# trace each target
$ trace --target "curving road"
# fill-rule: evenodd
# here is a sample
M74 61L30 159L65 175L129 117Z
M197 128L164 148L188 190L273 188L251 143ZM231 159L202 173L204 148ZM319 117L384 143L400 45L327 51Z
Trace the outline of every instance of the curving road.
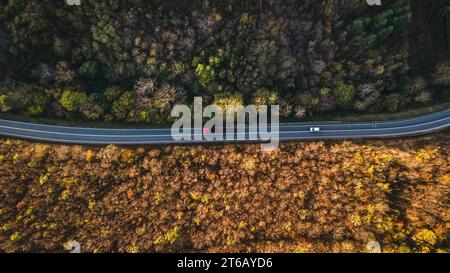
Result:
M318 123L308 123L280 124L279 131L279 141L304 140L322 140L345 139L378 138L398 137L411 136L430 133L450 127L450 109L432 114L409 119L384 122L346 123L332 123L328 122ZM0 135L11 137L33 140L63 143L90 144L96 144L100 145L109 144L134 145L143 144L173 144L206 143L206 140L176 141L171 137L171 128L163 129L109 129L68 127L44 125L5 120L0 120ZM310 133L310 127L320 127L320 132ZM236 141L224 140L214 142L238 142Z

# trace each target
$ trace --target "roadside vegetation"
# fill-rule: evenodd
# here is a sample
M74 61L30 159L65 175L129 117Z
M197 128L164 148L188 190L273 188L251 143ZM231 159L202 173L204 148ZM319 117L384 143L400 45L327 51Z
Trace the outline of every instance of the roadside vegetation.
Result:
M450 164L450 138L448 132L427 137L380 141L312 142L283 143L278 152L262 153L259 145L245 145L169 147L99 147L55 145L7 139L0 140L0 251L11 252L26 251L49 252L64 251L64 245L71 241L79 241L83 252L202 252L209 251L254 252L364 252L366 244L373 240L380 241L383 252L448 252L450 248Z
M369 113L395 112L413 106L430 104L447 100L450 94L450 61L439 45L427 48L421 45L434 39L427 34L444 36L445 30L432 25L416 31L421 19L415 19L412 7L415 1L385 1L380 8L369 7L364 1L264 1L155 1L83 1L80 7L66 5L64 1L41 1L17 0L0 3L0 112L23 116L92 121L140 123L154 126L170 122L169 113L175 103L192 103L193 96L203 96L205 103L231 103L280 104L282 117L291 120L302 120L345 111L356 116ZM442 21L447 12L437 12L427 16ZM420 54L427 53L431 63L418 62ZM448 7L448 1L441 1L441 7Z

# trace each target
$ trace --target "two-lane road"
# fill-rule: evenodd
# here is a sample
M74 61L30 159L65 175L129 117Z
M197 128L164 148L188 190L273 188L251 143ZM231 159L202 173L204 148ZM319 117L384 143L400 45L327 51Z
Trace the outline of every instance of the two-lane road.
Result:
M349 139L397 137L411 136L425 134L444 129L450 126L450 109L432 114L409 119L384 122L338 123L310 123L280 124L279 129L279 141L304 140ZM171 128L161 129L111 129L89 128L67 127L36 124L5 120L0 120L0 135L11 137L33 140L63 143L90 144L117 144L128 145L151 144L155 145L162 144L173 144L206 143L206 140L176 141L171 137ZM319 127L321 132L310 132L310 127ZM225 140L215 142L234 142Z

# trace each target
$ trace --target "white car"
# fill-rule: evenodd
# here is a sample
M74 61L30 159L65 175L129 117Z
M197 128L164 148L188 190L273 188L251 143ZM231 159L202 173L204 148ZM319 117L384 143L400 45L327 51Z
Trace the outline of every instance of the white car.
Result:
M310 132L314 132L312 133L316 132L320 132L320 128L318 127L311 127L310 130Z

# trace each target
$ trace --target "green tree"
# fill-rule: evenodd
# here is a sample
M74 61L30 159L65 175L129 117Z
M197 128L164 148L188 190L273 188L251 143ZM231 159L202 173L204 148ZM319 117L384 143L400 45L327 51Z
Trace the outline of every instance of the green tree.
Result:
M60 99L61 104L66 110L70 112L74 112L78 110L80 106L86 102L87 100L87 96L85 92L79 91L65 90L62 95Z
M401 105L402 99L403 99L401 94L397 93L394 93L387 96L386 101L386 106L388 110L388 111L393 112L397 111L398 109Z
M93 120L99 119L103 114L103 110L102 107L91 102L87 102L80 107L80 111L81 113L86 119Z
M97 64L93 61L90 61L83 63L80 68L79 71L80 76L81 76L87 79L93 79L96 77L97 73Z
M27 112L32 115L38 115L42 114L45 110L50 100L49 96L43 93L37 93L32 95L32 97L30 101L31 105L28 107Z
M364 102L360 100L359 100L355 102L354 109L359 111L363 111L366 110L366 106Z
M199 83L202 87L208 88L209 86L214 80L216 76L216 74L214 68L211 66L210 65L198 64L196 70L196 77Z
M344 81L339 81L338 85L337 86L333 91L334 94L338 105L343 108L348 108L352 102L354 98L355 94L355 89L353 85L348 85L343 82Z
M112 113L117 119L122 120L126 119L128 115L129 111L131 111L133 108L135 104L135 92L130 91L123 93L120 97L120 98L115 101L114 102L112 106Z
M10 111L11 108L8 96L6 95L0 95L0 112L6 112Z
M104 95L106 99L108 102L112 102L119 98L122 93L123 93L121 89L117 86L110 86L104 91Z

